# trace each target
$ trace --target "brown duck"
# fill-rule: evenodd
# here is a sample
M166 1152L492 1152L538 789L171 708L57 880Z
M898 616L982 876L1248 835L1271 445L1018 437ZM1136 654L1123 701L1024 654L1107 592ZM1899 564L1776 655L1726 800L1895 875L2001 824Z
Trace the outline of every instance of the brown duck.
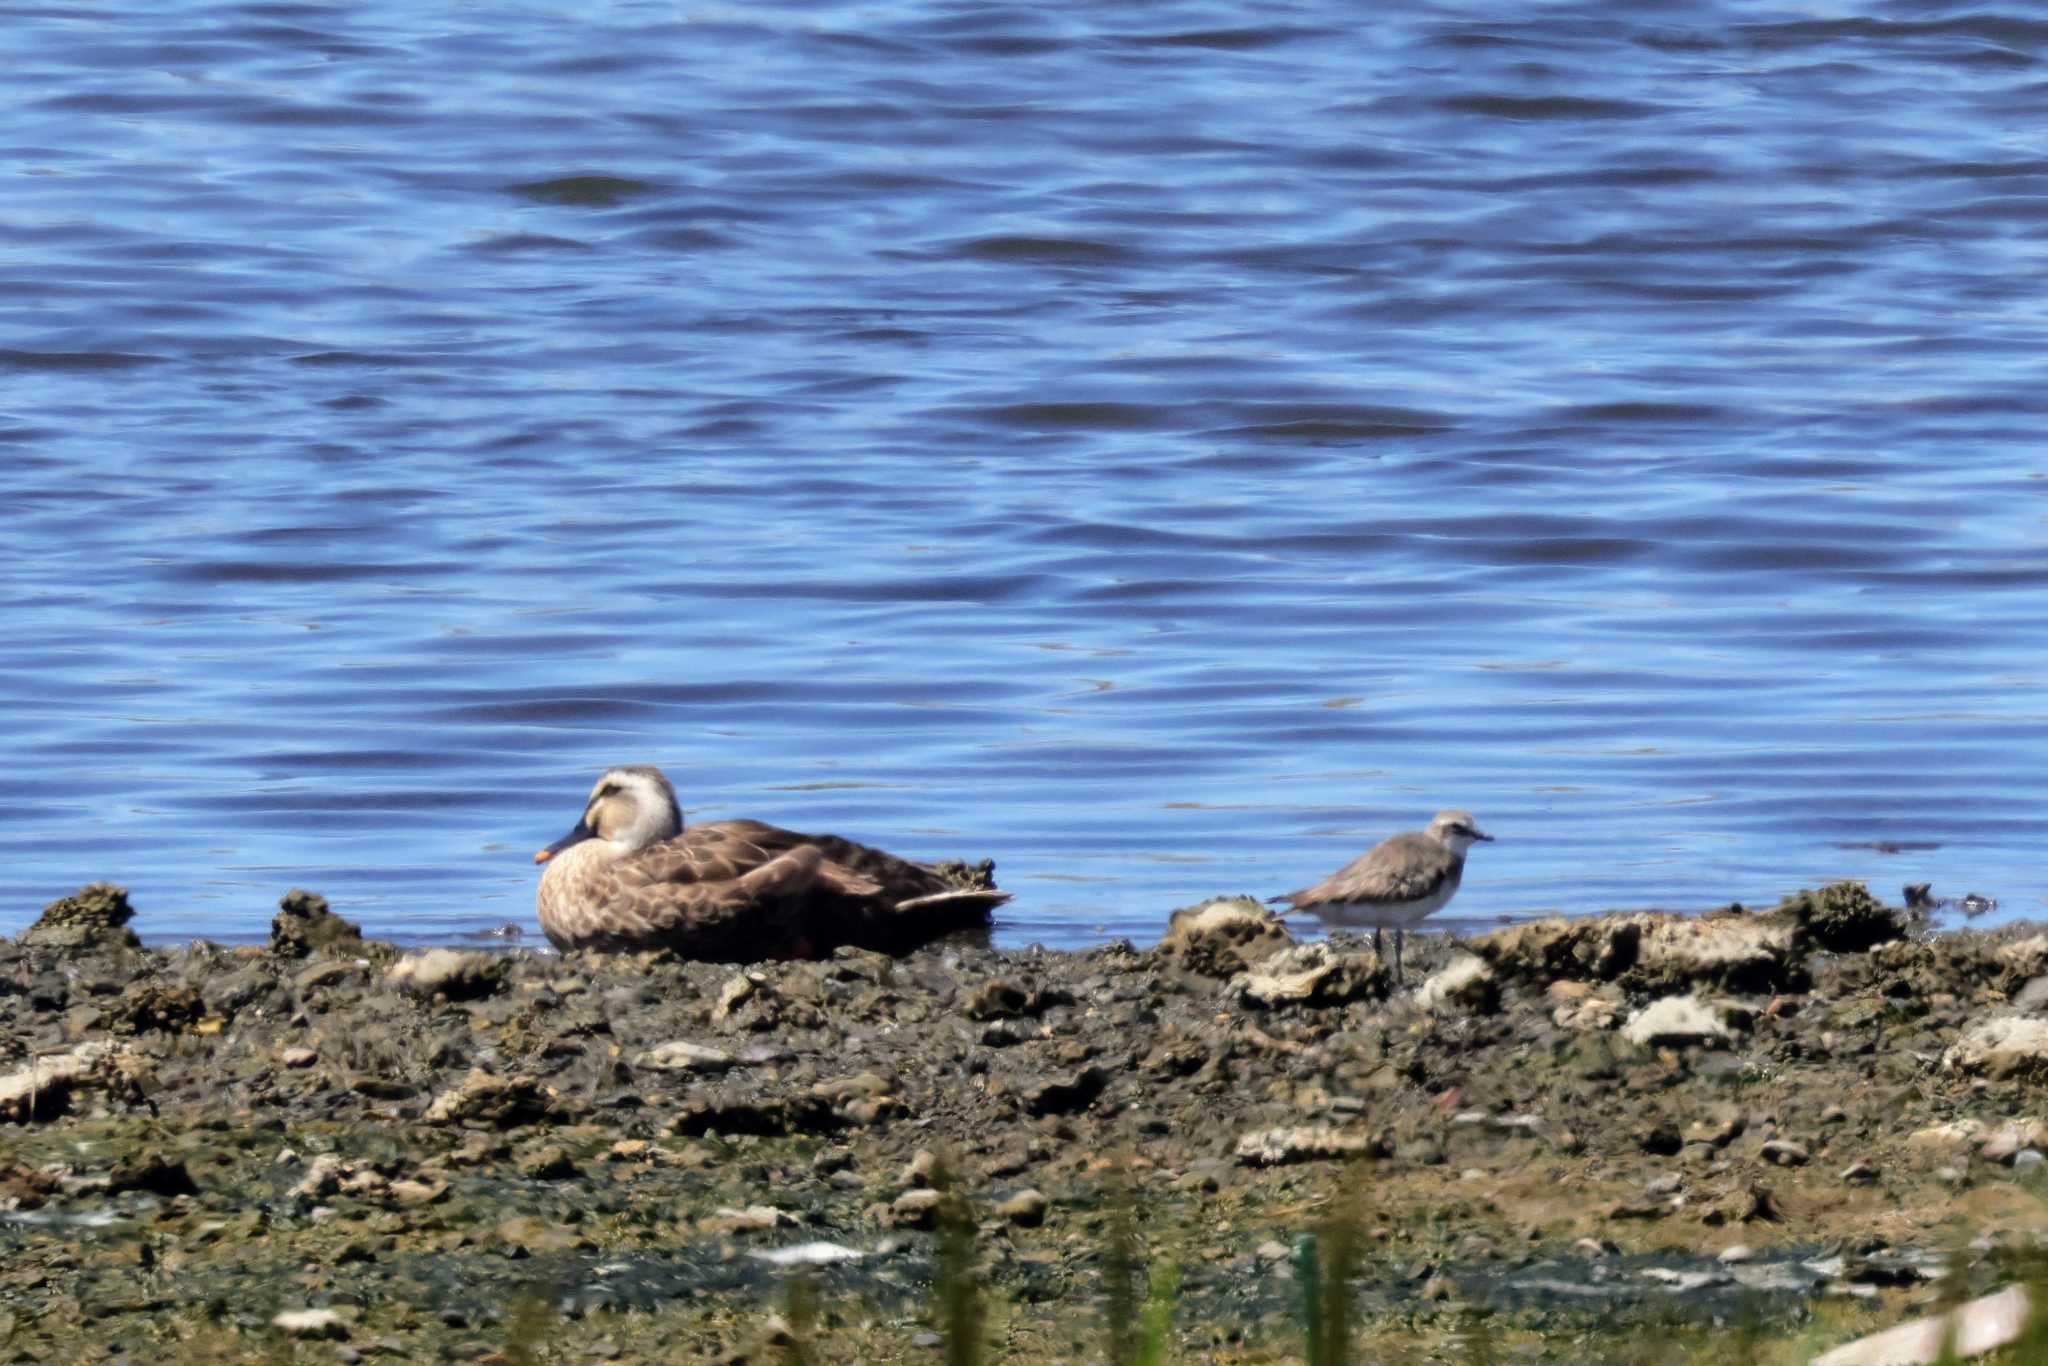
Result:
M546 868L536 897L540 925L557 948L626 951L663 948L700 960L739 961L820 956L843 944L899 953L951 931L987 925L991 910L1011 898L991 885L963 885L977 870L953 874L836 836L801 834L749 819L712 822L685 828L673 787L657 767L636 765L611 768L593 787L580 821L568 834L534 856Z

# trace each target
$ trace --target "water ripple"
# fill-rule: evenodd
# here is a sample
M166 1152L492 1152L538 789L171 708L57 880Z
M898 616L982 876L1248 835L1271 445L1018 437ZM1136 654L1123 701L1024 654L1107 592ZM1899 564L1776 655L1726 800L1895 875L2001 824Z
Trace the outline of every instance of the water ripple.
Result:
M1307 0L1259 13L1193 0L1130 11L836 4L676 17L633 10L428 10L375 0L356 6L187 4L6 10L17 99L0 114L11 288L1 300L1 695L11 721L0 823L0 931L92 876L129 881L151 936L260 937L285 886L315 884L376 933L443 938L531 913L531 847L558 833L602 764L662 762L698 816L749 815L1002 863L1009 941L1154 934L1166 909L1212 892L1290 887L1455 801L1499 833L1460 893L1460 922L1609 905L1711 906L1837 875L1986 892L2015 914L2048 914L2037 865L2048 786L2041 429L2048 162L2011 135L2037 114L2048 24L2013 6L1816 15L1778 6L1428 8L1374 17Z

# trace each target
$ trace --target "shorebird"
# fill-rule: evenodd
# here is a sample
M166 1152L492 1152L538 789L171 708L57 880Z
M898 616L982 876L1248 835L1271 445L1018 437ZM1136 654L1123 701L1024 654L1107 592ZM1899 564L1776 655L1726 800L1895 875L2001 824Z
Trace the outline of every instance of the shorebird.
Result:
M992 866L952 873L835 836L801 834L751 820L718 821L685 828L673 787L657 767L634 765L610 768L590 791L582 816L567 835L533 856L546 867L537 894L538 919L556 948L628 951L665 947L692 958L731 961L820 956L843 944L900 952L957 928L986 925L991 909L1011 899L988 881Z
M1395 934L1395 977L1401 977L1403 933L1450 902L1461 884L1466 852L1474 842L1493 840L1478 828L1469 812L1455 809L1439 812L1425 830L1405 832L1392 836L1324 880L1308 888L1270 899L1313 914L1328 924L1347 927L1373 926L1375 952L1381 950L1381 929L1391 927Z

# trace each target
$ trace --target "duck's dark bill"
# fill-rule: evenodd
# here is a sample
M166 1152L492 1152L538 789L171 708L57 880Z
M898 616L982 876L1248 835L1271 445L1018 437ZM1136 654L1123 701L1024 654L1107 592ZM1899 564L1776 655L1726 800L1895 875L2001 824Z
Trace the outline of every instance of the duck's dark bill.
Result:
M534 863L543 864L557 854L570 847L587 839L593 838L595 834L586 823L580 822L564 836L534 855Z

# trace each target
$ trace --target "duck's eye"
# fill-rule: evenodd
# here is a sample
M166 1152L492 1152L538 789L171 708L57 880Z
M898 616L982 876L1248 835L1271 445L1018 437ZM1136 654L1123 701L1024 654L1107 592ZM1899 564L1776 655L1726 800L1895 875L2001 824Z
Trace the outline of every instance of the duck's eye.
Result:
M617 784L607 784L598 791L597 795L597 799L602 799L617 795L620 790Z

